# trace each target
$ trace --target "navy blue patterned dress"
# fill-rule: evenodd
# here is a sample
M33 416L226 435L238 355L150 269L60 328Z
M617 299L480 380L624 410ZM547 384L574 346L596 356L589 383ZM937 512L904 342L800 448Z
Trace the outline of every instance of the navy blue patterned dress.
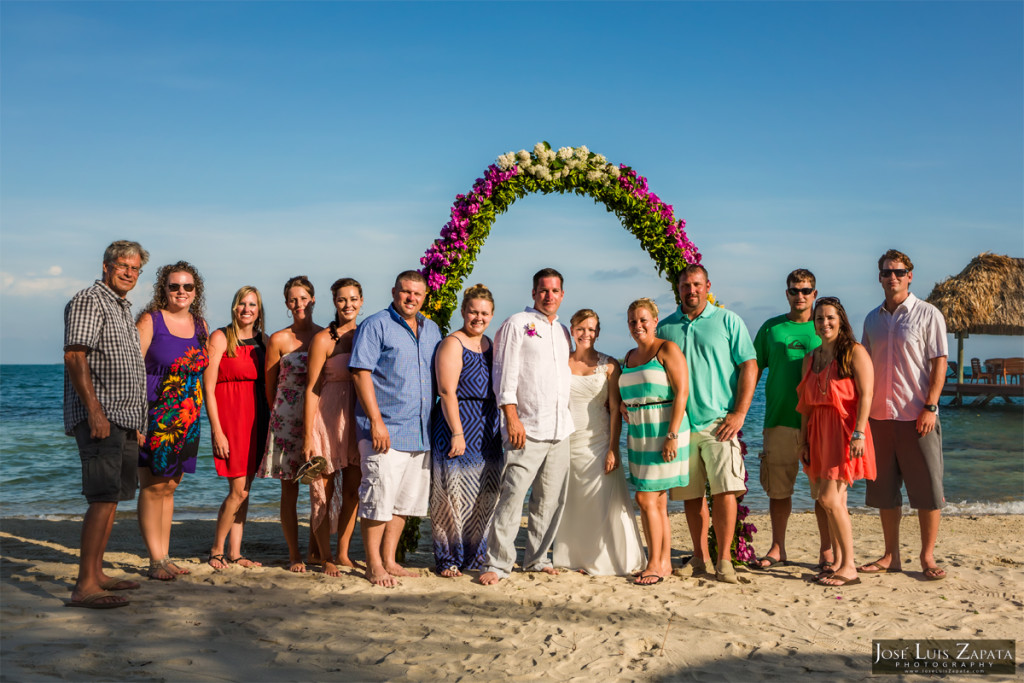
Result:
M438 571L455 567L461 570L478 570L485 564L487 550L487 539L499 490L503 459L497 404L491 384L492 349L478 353L463 347L462 354L463 365L456 392L466 446L465 454L449 459L451 431L438 402L431 417L431 445L432 471L430 509L436 566Z

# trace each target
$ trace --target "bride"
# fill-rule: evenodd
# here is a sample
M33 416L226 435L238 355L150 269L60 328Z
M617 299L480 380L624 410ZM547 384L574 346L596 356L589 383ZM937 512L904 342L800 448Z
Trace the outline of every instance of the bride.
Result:
M571 461L565 511L554 541L553 562L556 567L567 567L593 575L629 575L642 569L646 562L640 535L624 478L620 470L619 440L621 431L618 383L620 369L616 360L597 351L593 346L600 332L599 318L593 310L583 308L572 316L570 329L576 348L570 356L571 384L570 406L576 430L570 437Z

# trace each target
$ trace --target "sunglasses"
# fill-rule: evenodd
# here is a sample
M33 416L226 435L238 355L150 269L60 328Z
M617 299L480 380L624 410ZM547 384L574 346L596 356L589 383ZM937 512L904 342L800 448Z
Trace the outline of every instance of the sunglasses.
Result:
M168 290L172 292L177 292L180 288L186 292L193 292L195 288L194 283L167 283Z
M812 294L816 290L812 287L808 287L800 288L794 287L790 287L786 290L790 296L796 296L799 294L808 295Z
M909 270L907 269L880 269L880 275L886 278L890 277L894 275L898 278L903 278L908 274Z
M841 306L841 302L839 298L830 296L828 297L822 297L817 299L815 306L816 309L822 305Z

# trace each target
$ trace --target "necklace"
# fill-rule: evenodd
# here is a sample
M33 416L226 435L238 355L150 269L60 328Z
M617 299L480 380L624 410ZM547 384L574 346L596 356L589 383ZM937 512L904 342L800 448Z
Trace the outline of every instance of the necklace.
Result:
M816 381L817 389L823 397L827 394L828 386L828 381L832 366L831 361L825 366L824 387L822 385L820 371L816 376Z

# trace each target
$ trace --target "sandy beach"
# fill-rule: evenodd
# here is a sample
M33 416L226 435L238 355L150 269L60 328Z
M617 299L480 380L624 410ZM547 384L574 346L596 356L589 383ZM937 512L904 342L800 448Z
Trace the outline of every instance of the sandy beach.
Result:
M943 520L937 556L951 576L940 583L923 580L917 561L917 519L905 517L902 532L905 573L863 576L863 584L836 589L809 584L817 546L813 514L794 514L788 541L791 564L770 573L739 570L740 584L728 586L683 570L656 587L635 587L624 578L516 573L496 587L481 587L469 576L448 580L433 575L428 531L408 563L423 574L393 589L374 587L354 573L337 578L326 577L313 566L304 576L286 571L283 540L277 523L255 521L247 526L246 553L268 565L252 571L234 567L217 573L204 562L214 522L188 521L174 524L171 546L193 572L170 583L145 580L141 542L134 519L122 516L116 523L107 556L111 572L142 579L142 589L123 593L133 604L113 611L65 608L76 572L79 521L0 520L2 559L2 653L0 680L166 680L170 681L291 680L631 681L636 680L858 680L871 675L871 640L881 638L1024 639L1024 518L1017 516L948 517ZM874 560L883 546L876 516L853 516L858 560ZM765 550L770 542L766 516L754 514L756 549ZM675 546L681 547L686 521L673 515ZM1017 674L1022 672L1022 652L1017 652Z

